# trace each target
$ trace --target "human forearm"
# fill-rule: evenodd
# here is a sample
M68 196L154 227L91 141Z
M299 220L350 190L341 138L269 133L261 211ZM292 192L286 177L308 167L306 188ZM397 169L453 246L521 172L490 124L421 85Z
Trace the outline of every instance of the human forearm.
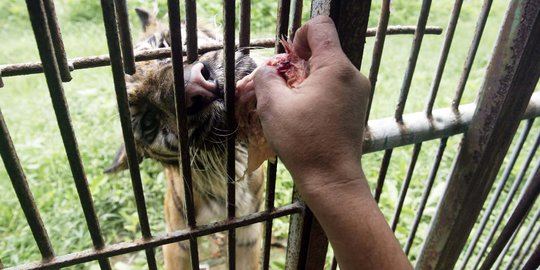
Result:
M326 180L329 184L314 190L300 190L304 199L319 221L329 239L341 269L408 269L412 268L371 195L370 191L360 167L356 166L336 172L328 172L327 174L315 175L309 173L302 173L302 175L309 175L310 179L301 179L305 182L317 182ZM333 181L328 181L328 177L334 177ZM356 178L349 177L356 174Z

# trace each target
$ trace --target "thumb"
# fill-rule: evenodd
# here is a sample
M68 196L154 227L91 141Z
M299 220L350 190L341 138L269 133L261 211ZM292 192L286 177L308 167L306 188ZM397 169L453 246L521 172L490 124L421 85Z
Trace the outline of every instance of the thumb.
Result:
M292 90L288 87L285 80L277 71L276 67L266 66L260 66L255 72L253 78L257 101L257 110L266 110L268 106L276 100L287 98L288 96L292 94Z

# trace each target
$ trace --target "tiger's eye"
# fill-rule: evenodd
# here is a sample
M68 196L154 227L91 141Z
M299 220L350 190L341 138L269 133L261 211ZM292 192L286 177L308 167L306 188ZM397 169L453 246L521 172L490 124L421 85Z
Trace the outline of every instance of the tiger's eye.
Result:
M157 135L159 126L159 122L157 118L157 111L154 109L149 109L143 116L141 120L141 126L142 136L144 140L146 143L150 143L154 140Z

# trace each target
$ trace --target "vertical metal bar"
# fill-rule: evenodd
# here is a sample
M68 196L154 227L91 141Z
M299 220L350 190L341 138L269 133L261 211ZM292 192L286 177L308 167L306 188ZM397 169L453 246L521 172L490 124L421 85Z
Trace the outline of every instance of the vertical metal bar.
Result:
M385 150L380 169L376 187L374 197L377 203L379 202L382 192L384 185L384 183L389 166L392 155L393 149L387 149L389 150Z
M490 269L509 239L516 230L521 222L525 219L528 213L534 204L540 192L540 166L537 166L536 171L531 173L531 177L528 182L520 199L512 214L496 242L495 242L485 260L480 268L482 270L486 270Z
M408 63L400 93L399 99L395 113L395 118L397 122L402 122L403 120L402 116L404 111L405 105L407 99L411 84L413 76L417 62L420 49L422 42L431 4L431 0L423 0L422 5L420 13L415 32L415 34Z
M241 52L245 54L249 54L250 39L251 29L251 0L241 0L240 16L239 39L239 47Z
M525 270L537 270L540 265L540 242L535 249L522 269Z
M416 267L420 269L449 269L453 268L465 244L495 179L499 167L502 163L519 124L519 118L525 110L540 76L540 2L532 0L514 0L510 4L486 73L474 115L470 125L476 128L468 129L464 136L449 179L448 184L432 222Z
M0 88L4 87L4 83L2 79L2 71L0 68Z
M303 7L303 0L292 0L292 8L291 13L290 11L292 17L291 21L292 21L291 25L289 29L289 39L292 40L294 39L294 35L297 29L300 28L301 24Z
M398 202L393 218L391 228L394 233L399 222L399 219L401 212L408 190L412 177L414 170L421 148L422 144L418 143L414 145L413 152L406 175L406 177L403 182L402 185Z
M37 207L35 204L33 196L27 182L26 177L22 168L2 113L0 110L0 154L7 172L10 177L11 182L34 238L44 261L54 257L54 252L46 230L44 226Z
M507 269L511 268L514 262L522 250L524 250L523 254L524 253L529 249L523 249L523 247L527 244L525 243L529 238L533 239L535 238L527 237L528 236L532 236L530 235L533 231L533 229L536 224L540 218L540 207L539 207L536 212L535 214L532 218L526 230L526 236L517 244L515 249L510 258L506 267L506 269ZM498 257L503 258L505 254L504 252L503 255ZM516 266L519 267L519 265ZM509 246L511 245L506 245Z
M371 83L371 87L370 98L369 97L367 112L365 122L366 120L366 125L370 115L370 114L376 86L377 79L383 51L390 14L390 10L391 0L382 0L381 13L379 19L376 33L375 38L375 42L372 54L372 60L370 69L368 77Z
M117 20L118 30L120 37L120 42L121 50L125 73L132 75L136 72L135 63L134 53L131 35L126 0L114 0L115 9Z
M440 165L447 143L448 137L441 139L439 147L425 187L419 207L417 212L408 238L404 250L407 255L408 255L414 241L418 226L423 215L424 210L431 191Z
M53 47L55 51L55 55L57 63L61 78L63 82L69 82L72 78L70 74L69 64L68 63L63 41L60 29L55 12L55 8L53 0L44 0L43 2L47 19L47 25L49 29L52 40Z
M531 241L523 248L524 252L522 252L522 253L517 260L516 267L517 268L519 268L519 265L520 267L522 263L525 258L527 252L526 251L530 250L530 249L534 243L535 243L538 238L540 234L540 226L538 226L536 230L532 235L531 237Z
M278 5L277 15L276 36L275 53L281 53L285 52L284 48L280 41L281 38L287 36L287 31L289 24L289 16L291 3L290 0L279 0Z
M185 5L186 13L185 11L186 21L186 30L187 56L187 60L190 64L198 59L198 50L197 27L197 22L196 1L194 0L185 0Z
M191 164L191 160L189 150L186 102L184 82L184 77L181 30L180 5L179 0L168 0L168 4L169 26L171 38L171 55L173 63L173 69L175 96L174 94L176 109L177 127L179 131L180 149L180 159L184 183L185 201L187 212L188 226L193 229L196 225L196 215L194 206ZM198 245L196 237L189 240L192 269L199 270L199 262Z
M462 270L466 268L467 264L473 253L475 247L482 234L489 219L493 216L493 212L501 194L504 189L515 164L534 122L534 119L529 119L527 122L525 127L518 140L515 148L511 156L508 164L505 169L503 173L496 189L484 213L484 216L479 224L476 232L468 246L460 268ZM520 174L521 177L516 178L514 182L514 186L521 181L523 175ZM535 150L536 150L533 146L532 156L528 156L530 157L534 156Z
M123 136L125 149L127 155L132 184L142 236L146 239L152 237L146 207L144 193L139 168L139 160L137 155L131 122L131 117L129 109L122 55L115 14L115 6L113 0L102 0L101 3L108 48L110 56L113 78ZM149 269L157 269L154 251L153 249L145 249Z
M338 265L337 262L337 261L335 257L332 259L331 270L337 270Z
M275 207L274 203L275 199L275 192L277 172L277 158L276 161L267 163L267 173L266 196L266 210L269 211L273 210ZM263 269L269 269L272 234L273 221L274 220L270 219L265 222L265 234L263 252Z
M462 75L461 75L456 91L455 96L452 102L452 107L456 110L458 110L464 90L466 84L478 49L479 45L489 14L492 4L493 0L485 0L482 7L475 29L475 31L472 42L467 55L464 66Z
M506 245L501 254L497 259L497 260L493 266L493 269L499 269L500 265L504 259L505 256L512 244L518 233L519 229L518 229L512 236Z
M463 2L463 0L456 0L452 9L451 14L450 20L448 24L445 38L439 59L438 66L437 64L436 72L431 85L430 93L426 108L426 114L431 117L434 104L438 91L450 49L455 31Z
M535 143L520 172L508 192L507 197L504 203L500 212L491 228L484 245L479 252L474 265L475 270L480 263L483 256L485 252L488 248L492 239L495 236L496 232L513 200L516 193L529 167L530 163L534 157L535 153L538 148L540 144L540 134L539 134ZM540 159L538 163L534 169L538 169L540 165Z
M88 185L74 132L69 113L68 107L60 77L51 37L47 25L47 20L44 9L43 1L38 1L26 0L26 3L44 71L52 102L55 113L74 180L90 234L95 248L100 249L104 247L104 242ZM107 259L101 259L99 262L102 269L110 269L110 265Z
M225 84L224 86L225 94L226 118L227 126L230 135L227 140L227 215L229 219L235 218L235 152L236 136L235 131L237 125L234 112L235 108L235 31L235 0L224 0L223 10L224 26L224 50ZM236 249L235 229L228 230L228 253L229 269L233 270L237 267L235 259Z

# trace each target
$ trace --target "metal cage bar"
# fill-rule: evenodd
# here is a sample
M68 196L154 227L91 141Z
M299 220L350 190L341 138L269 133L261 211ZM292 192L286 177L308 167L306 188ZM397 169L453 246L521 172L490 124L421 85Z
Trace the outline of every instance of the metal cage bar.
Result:
M459 17L462 8L463 0L455 0L451 13L444 42L442 48L434 77L430 88L430 92L428 100L426 107L426 113L429 117L432 113L433 107L436 99L440 84L447 60L450 49Z
M271 211L276 208L274 204L275 198L276 179L277 173L277 158L275 162L267 162L267 166L266 201L266 211ZM270 219L265 222L265 229L263 251L263 262L262 269L269 269L270 261L271 248L272 234L273 220Z
M479 224L476 232L469 244L465 253L460 269L465 269L469 260L473 253L474 249L484 230L487 223L492 215L501 194L509 179L511 173L522 149L527 139L534 122L534 119L528 119L524 128L510 157L510 159L502 175L489 203ZM514 181L514 183L519 183L522 178L521 173ZM534 156L535 149L531 151L532 156L530 154L529 157Z
M249 50L251 34L251 0L241 0L240 7L240 11L239 34L239 41L238 45L241 52L245 54L249 54Z
M186 101L184 81L184 77L181 30L180 5L179 0L168 0L168 4L169 26L171 38L171 56L173 64L174 87L174 91L177 125L179 131L180 151L180 165L182 169L182 173L184 185L185 202L188 225L190 229L196 228L196 216L194 204L193 191L192 176L188 138ZM199 259L197 238L189 237L189 243L192 269L199 270Z
M536 247L534 251L531 255L526 263L522 269L525 270L533 270L538 269L538 267L540 264L540 242Z
M525 253L529 250L527 249L529 248L525 249L522 248L527 244L525 242L531 237L523 237L523 238L519 243L515 245L516 247L511 255L509 260L506 266L506 270L507 269L511 268L514 262L518 257L522 250L524 254ZM534 226L535 226L540 218L540 207L539 207L533 217L532 217L530 222L526 229L526 235L531 236L530 234L533 233ZM503 252L501 257L500 255L499 257L500 259L505 257L506 253L507 252ZM510 247L510 243L514 242L511 239L507 245L507 247ZM493 266L497 268L500 266L498 265ZM502 260L498 261L502 263ZM516 266L519 267L519 265ZM530 238L533 239L535 238Z
M371 88L366 115L366 125L369 118L376 87L377 79L383 52L385 40L387 33L388 26L390 14L390 10L391 0L383 0L382 2L381 11L378 23L375 44L372 53L372 60L371 65L368 76L369 80L371 84ZM378 203L378 198L376 200Z
M482 9L479 15L471 45L468 52L466 60L464 65L463 72L458 83L455 94L452 104L453 108L457 109L461 101L465 88L469 76L471 71L480 42L489 14L492 4L493 0L485 0L483 4Z
M534 233L532 234L531 239L526 245L523 249L525 251L521 253L521 254L517 259L516 267L519 268L523 262L527 253L526 251L529 250L536 241L538 238L540 234L540 225L539 225ZM509 268L511 267L507 267L507 269Z
M524 112L540 76L540 2L528 0L516 0L511 2L489 65L487 69L476 111L471 123L475 128L466 132L450 175L448 185L431 224L431 228L425 241L416 268L448 269L453 268L473 226L479 213L498 171L491 168L499 168L510 145L509 139L513 137L519 124L517 120Z
M413 153L407 170L406 176L402 184L400 193L398 201L393 218L391 224L392 231L395 232L396 229L399 222L399 219L401 212L408 190L411 181L421 148L422 144L418 143L414 145Z
M431 5L431 0L423 0L420 13L418 20L412 47L406 71L404 77L403 83L401 87L400 95L395 113L395 118L397 122L401 122L403 113L405 108L405 105L408 95L419 54L429 13Z
M496 242L495 242L479 270L486 270L491 269L491 267L512 235L516 230L521 222L525 219L528 213L534 204L540 192L540 161L534 170L531 174L531 176L524 188L524 192L520 197L519 201L507 223L500 234ZM535 267L539 267L538 263Z
M197 22L196 1L194 0L185 0L185 5L186 27L186 40L187 60L190 64L198 59L198 50L197 27Z
M290 26L289 30L289 34L288 36L290 40L294 40L294 35L297 29L300 28L302 21L303 1L304 0L292 0L291 11L291 13L290 11L292 17Z
M4 77L8 77L43 73L42 63L24 63L4 65L0 65L0 72ZM90 68L108 66L110 65L110 59L108 55L93 56L73 58L68 60L72 65L74 70L86 69ZM171 55L170 48L163 48L159 49L154 49L135 52L135 62L167 58ZM386 35L407 35L414 34L416 28L413 26L389 26ZM264 38L260 39L255 39L251 40L248 47L253 48L274 48L276 41L274 38ZM198 47L198 53L202 54L206 52L223 49L223 44L217 43L215 44L212 43L208 44L203 44ZM426 27L425 34L438 35L442 33L442 27ZM377 32L377 28L369 28L366 32L366 37L374 37ZM186 48L183 48L183 55L187 56Z
M44 225L30 189L18 157L2 113L0 110L0 155L4 163L4 165L10 177L12 185L33 235L43 260L48 260L54 258L54 251L50 242L46 229Z
M530 164L536 153L536 151L540 145L540 134L538 135L535 142L530 152L519 173L507 194L507 197L503 204L502 208L494 223L491 228L482 248L478 253L474 266L475 270L479 266L482 258L489 246L491 241L495 235L500 225L503 220L507 210L509 209L514 197L520 186L525 176Z
M56 15L55 8L53 0L44 0L43 2L47 19L47 24L51 38L53 42L53 47L55 52L55 56L61 78L63 82L69 82L72 78L70 72L70 68L68 63L63 41L58 21Z
M152 237L147 212L143 188L139 167L139 163L140 159L137 155L131 120L131 115L129 109L126 84L124 74L125 67L123 65L123 53L120 41L118 26L116 22L115 14L115 5L118 1L106 0L101 0L104 21L104 25L107 38L107 45L109 50L111 61L111 67L113 78L124 142L135 200L141 232L143 238L148 238ZM149 269L157 269L154 251L150 249L145 250ZM129 38L129 34L128 36L124 38Z
M190 239L204 236L227 230L231 228L237 228L257 223L262 222L268 219L274 219L302 212L304 208L303 204L299 203L293 203L285 206L276 208L269 212L260 212L244 216L244 217L221 221L211 224L197 226L196 228L177 231L171 233L153 237L151 238L119 243L108 245L101 249L91 249L60 256L56 256L54 260L30 263L4 269L5 270L39 269L57 267L61 268L92 261L134 252Z
M227 170L227 215L228 219L234 219L236 215L235 183L236 173L235 159L236 135L235 131L237 126L235 115L235 21L236 17L235 10L235 0L223 0L224 37L224 64L223 62L225 81L224 86L226 114L226 125L229 135L226 142L227 156L226 166ZM229 269L235 270L236 266L236 232L234 228L228 230L228 261Z
M79 198L94 247L101 250L105 245L93 203L92 197L89 189L77 143L70 117L67 103L61 81L51 37L47 25L47 16L45 12L43 1L38 2L27 0L26 2L33 30L43 67L53 106L69 163ZM104 259L99 261L100 265L102 269L111 269L108 260Z
M114 0L115 14L117 18L117 26L120 39L120 44L125 73L132 75L136 72L134 52L132 41L126 0Z
M413 244L417 230L430 194L443 156L448 141L448 137L444 137L446 138L441 139L439 147L433 164L429 174L428 178L422 197L419 207L416 214L406 243L404 248L404 252L408 255Z

